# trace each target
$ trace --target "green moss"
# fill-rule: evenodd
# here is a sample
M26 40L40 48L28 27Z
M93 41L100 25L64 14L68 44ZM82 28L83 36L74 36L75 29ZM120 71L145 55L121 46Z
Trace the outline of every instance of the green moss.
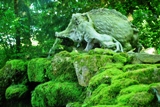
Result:
M111 86L109 86L106 84L101 84L98 88L94 90L90 97L86 98L83 105L81 106L86 107L88 107L96 105L110 105L115 104L115 97L116 97L115 93L112 93L112 91L110 87Z
M134 93L134 92L127 94L121 95L123 96L118 97L118 103L122 103L126 105L128 105L132 107L146 107L144 106L151 107L149 105L152 100L153 100L154 96L153 95L149 93L144 91L145 92L140 92Z
M27 67L25 62L21 60L13 60L6 62L5 66L1 69L0 70L0 95L2 100L5 96L5 92L7 87L8 87L12 84L26 84L28 82L27 75L27 69L26 69Z
M81 107L81 105L83 105L78 102L71 102L73 103L69 103L65 106L68 107Z
M16 99L14 98L18 99L22 98L26 93L28 90L27 86L23 85L11 85L13 86L9 86L6 90L5 95L5 97L7 100L12 99Z
M150 93L146 92L139 92L135 94L130 98L128 105L130 105L134 107L144 106L142 107L146 106L149 106L149 104L153 99L154 97L155 96Z
M120 94L127 94L132 92L136 93L136 92L149 91L150 87L151 86L143 84L139 84L137 85L133 85L123 89L120 91Z
M157 68L156 67L156 65L150 64L129 64L123 67L123 69L124 72L132 71L144 68L153 67Z
M91 89L94 89L99 85L103 83L110 84L111 82L112 75L113 76L118 75L124 72L122 72L122 71L116 68L111 68L113 69L108 69L102 72L97 74L90 79L89 86Z
M156 96L158 104L160 101L160 93L159 95L160 91L160 83L152 83L151 85L150 83L150 88L151 86L150 90L152 94Z
M116 105L97 105L95 106L90 106L93 107L116 107Z
M136 80L140 83L147 84L158 82L159 82L159 80L160 72L155 70L156 69L153 65L153 67L149 67L136 70L129 72L127 72L125 73L114 77L115 81L117 79L126 78L130 78Z
M81 88L76 84L74 83L64 82L62 83L58 82L51 81L47 82L43 84L38 85L32 93L31 104L32 102L32 107L57 107L64 106L68 103L71 102L78 101L78 99L80 95L82 92Z
M119 69L123 68L124 65L121 63L107 63L106 66L99 68L102 70L113 68L118 68Z
M71 82L76 81L77 83L77 78L74 66L72 61L74 60L69 56L67 52L64 52L62 56L62 53L60 53L56 54L52 60L52 64L51 65L53 69L49 71L46 72L49 79L52 80L61 81L59 82L69 81ZM64 54L66 53L67 55Z
M113 55L113 59L116 63L120 63L124 64L128 61L127 60L126 56L122 55L124 54L118 53Z
M47 80L47 77L46 72L51 70L52 69L50 65L51 65L51 61L48 60L44 58L36 58L31 60L30 60L28 64L28 69L27 74L28 72L28 78L30 82L43 82Z
M84 65L88 67L90 69L96 69L93 71L96 71L101 67L105 66L107 63L111 63L112 61L112 56L104 55L99 55L95 54L95 55L82 54L77 56L74 58L74 62L75 60L80 66L84 66Z
M95 54L106 55L110 55L112 56L117 53L109 49L96 48L94 49L89 51L88 53L91 55Z
M112 92L117 93L119 93L121 89L125 88L132 85L139 84L139 82L133 79L127 78L123 78L121 79L113 80L111 86L110 86L112 90Z
M24 61L20 60L12 60L7 62L6 61L6 65L11 65L11 69L13 70L24 71L26 70L26 63Z
M94 107L131 107L129 106L122 105L116 104L118 105L101 105L91 106Z
M65 51L62 51L58 53L58 56L65 57L71 57L71 54L69 52Z
M133 85L128 87L121 90L119 95L117 99L118 103L119 103L132 106L132 107L147 106L148 106L151 101L153 100L154 96L153 94L149 93L148 94L150 87L149 85L140 84L138 85Z
M117 102L122 104L124 105L127 105L129 103L129 99L136 93L128 93L130 94L126 94L119 96L118 95Z

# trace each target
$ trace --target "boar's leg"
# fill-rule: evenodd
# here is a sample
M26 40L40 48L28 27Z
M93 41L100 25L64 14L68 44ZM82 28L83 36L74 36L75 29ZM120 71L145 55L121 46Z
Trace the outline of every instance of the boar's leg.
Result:
M93 48L94 44L91 42L87 42L87 45L85 49L83 50L87 51L91 50Z
M119 52L117 51L123 52L123 48L120 42L118 41L114 38L113 39L115 42L116 48L115 52Z

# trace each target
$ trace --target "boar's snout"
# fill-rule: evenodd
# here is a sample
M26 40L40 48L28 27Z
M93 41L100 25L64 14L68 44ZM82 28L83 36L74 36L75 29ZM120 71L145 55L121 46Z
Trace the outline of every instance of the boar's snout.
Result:
M57 31L56 33L55 31L55 35L57 38L59 33Z
M66 33L62 31L63 32L55 32L55 36L59 38L66 38Z

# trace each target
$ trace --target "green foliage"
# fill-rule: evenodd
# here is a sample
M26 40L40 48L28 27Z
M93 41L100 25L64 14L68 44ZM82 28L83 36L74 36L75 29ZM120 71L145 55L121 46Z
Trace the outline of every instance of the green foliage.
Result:
M33 107L59 107L64 106L68 103L71 102L78 101L78 98L82 92L81 88L79 88L79 86L75 83L63 82L63 83L51 81L45 83L44 84L38 85L32 93L32 97L31 102Z

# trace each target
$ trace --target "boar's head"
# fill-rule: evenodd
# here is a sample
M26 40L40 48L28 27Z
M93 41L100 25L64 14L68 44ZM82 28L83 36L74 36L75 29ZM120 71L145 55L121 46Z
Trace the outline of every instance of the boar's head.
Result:
M77 14L73 14L69 24L68 26L64 31L60 32L56 32L55 35L56 37L61 38L68 38L75 42L79 42L78 43L82 42L83 38L83 34L84 36L83 32L82 32L77 29L79 24L80 23L86 20L86 16L85 18L84 15L80 13L75 13Z

